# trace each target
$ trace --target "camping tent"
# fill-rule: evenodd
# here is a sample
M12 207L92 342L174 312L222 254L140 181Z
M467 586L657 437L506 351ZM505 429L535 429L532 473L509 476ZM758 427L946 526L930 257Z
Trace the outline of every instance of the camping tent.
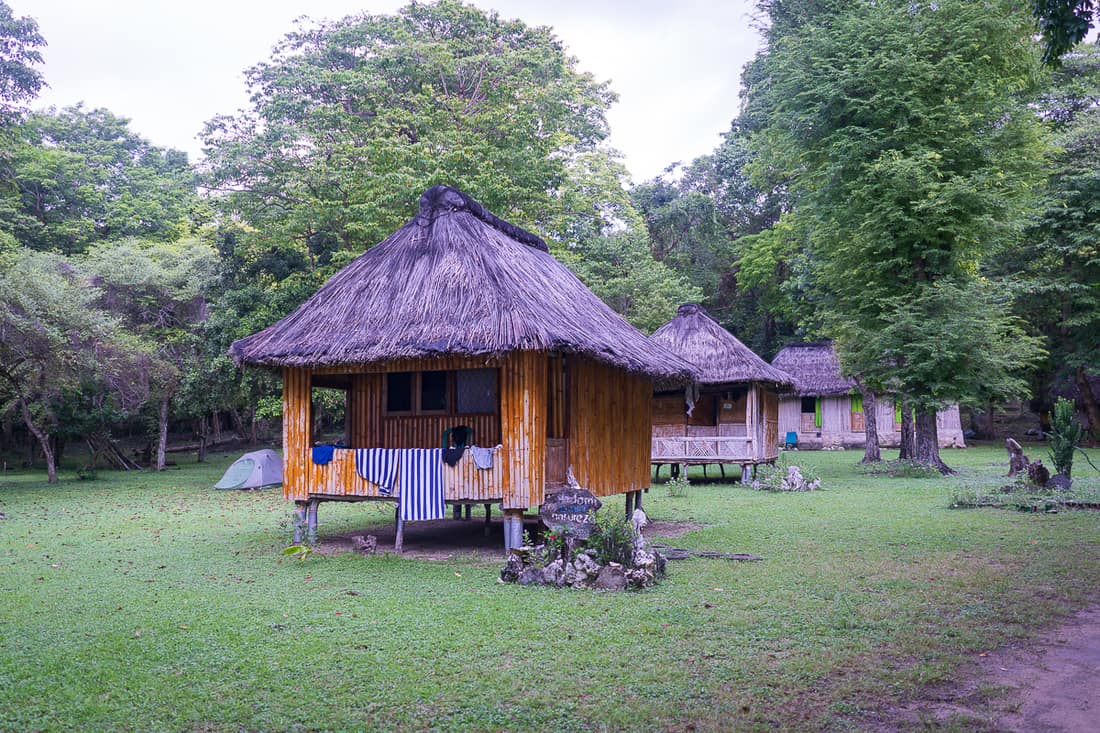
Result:
M229 467L219 482L215 485L216 489L224 490L233 489L257 489L274 487L282 484L282 458L274 451L267 449L244 454Z

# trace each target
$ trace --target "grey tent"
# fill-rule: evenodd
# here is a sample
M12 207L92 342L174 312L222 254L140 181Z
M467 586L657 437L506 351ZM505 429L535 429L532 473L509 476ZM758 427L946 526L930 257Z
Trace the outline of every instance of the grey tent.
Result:
M282 469L282 458L274 451L266 449L244 454L229 467L221 479L214 487L219 490L238 489L256 489L269 488L281 485L283 480Z

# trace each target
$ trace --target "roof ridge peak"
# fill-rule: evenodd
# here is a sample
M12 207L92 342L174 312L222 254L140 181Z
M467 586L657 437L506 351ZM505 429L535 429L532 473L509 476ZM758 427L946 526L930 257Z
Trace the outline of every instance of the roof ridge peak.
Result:
M469 195L453 187L444 185L436 185L426 190L420 197L418 217L433 222L438 216L458 211L466 211L478 219L508 236L535 249L549 253L549 249L544 240L529 231L504 220L491 213Z

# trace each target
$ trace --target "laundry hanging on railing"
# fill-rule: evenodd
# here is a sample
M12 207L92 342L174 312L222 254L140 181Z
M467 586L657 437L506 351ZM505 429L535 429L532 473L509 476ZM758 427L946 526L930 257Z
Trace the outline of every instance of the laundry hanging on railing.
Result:
M403 451L399 449L372 449L355 449L355 463L358 474L364 479L379 486L379 493L387 496L391 494L397 478L399 464Z
M445 515L443 480L442 449L400 449L400 518L405 521L422 521L443 519Z

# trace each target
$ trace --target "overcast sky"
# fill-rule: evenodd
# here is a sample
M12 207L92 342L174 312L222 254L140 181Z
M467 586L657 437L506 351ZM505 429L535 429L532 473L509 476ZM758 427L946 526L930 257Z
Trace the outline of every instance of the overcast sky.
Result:
M276 41L292 28L295 17L338 18L358 12L391 13L406 3L401 0L317 0L295 3L284 0L6 0L16 14L35 17L47 42L43 72L50 87L41 94L36 106L66 106L82 101L89 107L103 107L132 120L132 129L158 145L186 150L195 160L201 150L196 137L205 121L218 114L232 113L248 104L242 71L267 57ZM476 0L474 4L535 25L551 25L583 70L611 83L621 100L610 110L611 144L622 152L636 183L652 177L673 161L687 162L713 150L739 110L739 74L758 46L758 36L751 26L752 0Z

